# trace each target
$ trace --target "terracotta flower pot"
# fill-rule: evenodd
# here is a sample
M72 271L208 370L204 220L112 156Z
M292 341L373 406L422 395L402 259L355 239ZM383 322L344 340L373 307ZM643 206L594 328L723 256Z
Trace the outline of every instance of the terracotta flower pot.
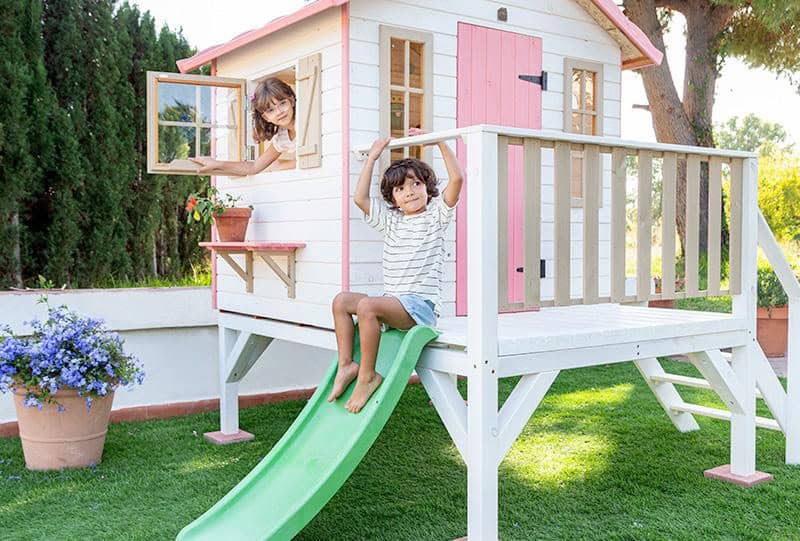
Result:
M217 228L219 240L223 242L240 242L244 241L249 220L252 214L252 209L248 208L226 208L222 215L214 215L213 218Z
M780 306L782 307L762 308L758 308L757 313L757 339L765 354L768 357L784 356L787 351L788 339L788 306Z
M113 392L104 397L94 399L91 408L87 410L85 398L79 396L75 389L62 389L53 396L65 408L61 413L55 404L45 404L42 410L24 405L26 390L19 387L14 394L20 436L27 469L35 470L52 470L83 467L98 464L101 460L113 398Z

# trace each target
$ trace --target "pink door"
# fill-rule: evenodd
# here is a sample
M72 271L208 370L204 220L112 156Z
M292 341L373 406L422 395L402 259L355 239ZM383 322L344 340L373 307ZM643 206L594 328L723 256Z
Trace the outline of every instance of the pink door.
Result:
M541 128L541 86L518 79L520 75L540 75L542 70L542 42L539 38L467 24L458 23L457 76L457 127L484 123L535 129ZM523 274L517 271L523 266L522 153L520 147L510 147L508 155L509 186L508 217L509 232L508 247L509 258L508 277L510 302L523 301ZM456 315L467 315L467 215L466 192L464 189L457 211L457 247L456 251L457 285ZM466 146L459 141L457 151L462 166L466 171Z

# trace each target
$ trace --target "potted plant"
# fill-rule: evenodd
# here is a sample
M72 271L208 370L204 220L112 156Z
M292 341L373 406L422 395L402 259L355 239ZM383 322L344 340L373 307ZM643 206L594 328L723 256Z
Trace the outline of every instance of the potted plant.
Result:
M52 307L47 305L47 319L31 321L33 332L30 336L15 335L6 327L0 334L0 392L13 392L20 435L27 468L34 470L45 470L87 466L100 463L114 392L119 387L142 383L144 372L135 357L123 353L123 341L118 335L107 330L100 320L81 316L64 306Z
M758 305L757 314L757 339L767 357L782 356L786 354L788 341L788 298L775 272L767 266L759 266L757 277L758 296L757 301Z
M217 228L219 240L225 242L239 242L244 241L247 228L253 210L253 206L241 207L234 206L242 198L228 193L222 194L214 186L210 186L205 195L196 193L189 196L185 209L187 213L187 223L200 222L207 226L213 220Z

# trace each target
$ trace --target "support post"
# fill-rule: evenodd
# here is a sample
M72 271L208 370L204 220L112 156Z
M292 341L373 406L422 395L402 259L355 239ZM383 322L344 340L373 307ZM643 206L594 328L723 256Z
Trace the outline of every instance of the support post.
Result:
M496 133L485 131L480 127L466 136L468 159L467 183L468 197L468 214L470 218L468 261L468 376L467 439L468 526L467 539L475 541L495 541L498 537L498 469L497 460L498 412L497 367L498 347L497 324L498 290L498 267L491 263L498 259L498 188L497 184L498 164L498 138Z
M757 158L746 158L743 163L741 185L741 202L742 222L740 243L741 265L741 293L733 296L733 315L744 321L750 339L749 344L733 348L731 367L735 374L739 389L739 403L741 411L731 410L731 462L729 466L722 466L705 472L706 476L723 480L737 484L748 486L772 479L771 475L756 471L756 400L755 396L756 386L755 368L756 326L757 283L756 278L758 215L757 182Z
M785 432L786 442L785 460L787 464L800 465L800 363L797 359L800 354L800 298L789 298L789 316L788 325L789 331L787 357L787 395L785 416L786 420Z
M220 394L220 431L204 433L204 438L208 441L215 444L227 444L255 439L253 434L239 429L238 385L240 381L273 339L225 327L220 324L219 329L219 348L218 371Z

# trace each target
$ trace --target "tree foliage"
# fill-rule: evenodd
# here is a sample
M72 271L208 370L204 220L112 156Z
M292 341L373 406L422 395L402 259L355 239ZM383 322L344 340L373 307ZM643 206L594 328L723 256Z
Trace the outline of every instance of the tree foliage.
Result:
M720 148L757 152L762 156L773 155L777 153L791 153L794 145L787 141L788 137L787 132L781 124L765 121L753 114L749 114L741 118L733 117L715 127L714 137L716 146Z
M206 257L196 244L202 233L186 230L182 203L187 194L195 192L207 179L159 176L146 174L146 70L175 71L175 60L195 53L183 36L165 27L157 31L152 17L126 2L116 7L114 0L5 0L0 28L0 107L5 112L0 122L0 171L4 197L0 199L0 288L36 283L41 274L54 284L81 287L153 277L178 277Z
M749 66L764 68L785 76L800 88L800 80L796 77L800 70L800 2L795 0L717 0L717 4L730 6L736 9L723 33L720 45L720 53L723 58L730 56L741 57Z
M759 161L759 205L766 219L777 238L786 241L792 240L796 241L800 240L800 158L779 153L774 155L761 157Z

